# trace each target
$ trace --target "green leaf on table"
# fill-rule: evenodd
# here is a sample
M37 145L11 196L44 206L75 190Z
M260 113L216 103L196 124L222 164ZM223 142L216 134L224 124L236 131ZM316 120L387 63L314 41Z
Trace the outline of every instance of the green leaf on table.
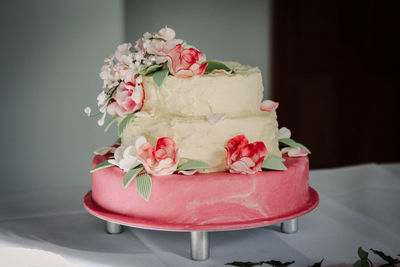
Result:
M160 69L161 68L163 67L160 65L153 65L151 66L146 69L139 72L140 74L145 76L146 75L150 74Z
M321 267L322 266L322 262L325 260L323 259L319 262L317 262L310 266L308 267Z
M235 262L225 263L225 265L229 265L241 267L252 267L257 265L261 265L263 264L262 260L261 262L245 262L233 261Z
M196 160L191 160L189 161L188 161L179 166L178 167L177 169L178 171L187 170L206 169L211 168L211 166L207 163L202 161Z
M136 179L135 182L137 190L144 200L148 201L150 197L152 189L152 181L150 176L148 173L144 173L136 177Z
M400 263L400 260L398 259L392 258L391 256L387 255L380 251L376 250L375 250L371 248L370 250L375 254L377 255L385 261L392 266L396 266L394 265Z
M107 124L104 129L104 132L107 132L113 123L117 120L119 116L118 115L114 115L116 116L113 116Z
M282 163L285 161L284 159L280 157L275 155L269 154L267 158L264 160L262 164L262 168L266 169L277 170L287 170L287 167Z
M132 181L144 168L141 166L139 166L130 170L124 175L123 180L123 185L125 189Z
M368 252L364 251L361 246L358 250L358 255L360 259L355 262L352 266L353 267L369 267L370 265L368 257Z
M283 263L279 261L273 260L269 260L271 261L266 261L262 262L265 263L275 267L285 267L290 265L294 263L295 263L295 261L287 262Z
M223 62L216 60L210 60L202 63L202 64L207 63L209 63L208 64L206 68L205 73L209 73L216 69L219 70L224 70L228 72L234 72L234 68L233 68L227 64Z
M311 153L311 152L308 148L303 145L299 143L294 141L293 139L289 138L282 138L278 140L280 141L279 142L286 145L290 147L303 149L304 150L308 152L310 155Z
M168 69L164 69L154 72L153 77L154 82L159 86L157 87L161 87L165 79L168 75L169 71Z
M129 123L134 117L134 113L131 114L127 116L119 123L118 130L118 135L121 136L124 131L126 127Z
M110 167L114 166L116 165L114 165L109 162L107 161L109 160L106 160L102 162L97 165L92 169L91 168L90 173L92 173L99 170Z

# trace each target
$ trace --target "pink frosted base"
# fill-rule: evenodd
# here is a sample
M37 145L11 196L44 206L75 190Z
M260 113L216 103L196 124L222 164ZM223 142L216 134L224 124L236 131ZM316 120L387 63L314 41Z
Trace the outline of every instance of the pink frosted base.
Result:
M202 231L229 230L256 227L275 223L295 218L304 214L315 208L318 203L318 194L308 184L308 157L286 158L287 171L265 171L252 175L231 174L226 172L209 173L190 176L179 175L157 176L152 177L152 194L148 202L141 198L136 189L134 181L124 190L122 183L124 172L117 167L106 168L93 173L92 180L92 190L84 197L84 203L87 210L96 216L106 220L125 225L143 228L166 230L189 231L193 230ZM105 160L107 156L95 156L93 166Z

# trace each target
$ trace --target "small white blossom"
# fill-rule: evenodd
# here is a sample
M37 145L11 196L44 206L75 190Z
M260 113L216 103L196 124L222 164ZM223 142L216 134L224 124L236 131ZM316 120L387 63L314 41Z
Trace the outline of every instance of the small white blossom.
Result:
M283 139L292 137L291 136L291 132L288 128L284 127L283 127L279 129L277 135L278 139Z
M112 62L111 62L107 65L103 65L102 69L101 67L100 78L103 79L104 85L103 83L103 88L112 88L117 85L118 85L118 81L119 77L118 73L115 71L114 66Z
M107 98L107 94L103 91L101 91L99 95L97 97L98 104L97 102L98 107L104 106L106 103Z
M89 107L85 107L84 111L89 117L91 113L91 108Z

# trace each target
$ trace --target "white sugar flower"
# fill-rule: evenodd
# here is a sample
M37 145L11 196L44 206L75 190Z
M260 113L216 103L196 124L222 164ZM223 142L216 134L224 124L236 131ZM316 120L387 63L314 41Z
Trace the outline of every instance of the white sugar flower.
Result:
M135 61L139 61L139 62L143 60L144 58L144 53L141 51L139 51L135 53L134 52L133 57Z
M97 104L101 113L105 112L107 98L107 94L103 91L101 91L101 92L97 97L97 102L98 100Z
M118 85L118 81L119 77L118 73L115 71L114 66L112 62L111 62L107 65L103 65L99 74L101 79L103 79L104 85L103 83L103 88L112 88L117 85Z
M286 147L285 147L281 150L282 154L283 154L287 153L289 157L301 157L309 155L307 151L300 148Z
M175 31L172 29L166 26L163 28L161 28L156 36L156 37L161 38L167 41L175 38Z
M147 32L143 34L143 38L146 39L150 39L153 35L151 33Z
M288 128L284 127L283 127L279 129L277 135L278 139L283 139L292 137L291 136L291 132Z
M138 159L138 150L147 142L145 138L146 137L140 136L138 137L137 137L133 140L131 145L126 145L118 147L115 151L114 155L115 159L112 159L108 160L110 163L115 165L127 172L131 169L136 167L141 164Z
M118 61L122 62L124 56L128 56L133 53L131 51L132 44L130 43L123 43L125 44L120 44L117 48L115 52L114 56Z

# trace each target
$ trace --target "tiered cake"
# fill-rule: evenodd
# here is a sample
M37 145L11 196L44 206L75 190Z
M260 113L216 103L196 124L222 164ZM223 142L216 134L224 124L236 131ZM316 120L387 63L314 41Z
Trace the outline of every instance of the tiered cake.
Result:
M100 75L104 82L105 90L99 94L98 103L102 117L98 122L103 125L105 114L113 115L107 128L117 120L120 139L111 147L103 147L96 150L92 168L92 191L90 197L99 209L127 218L135 218L136 226L185 230L196 229L231 229L254 226L288 217L292 214L304 212L310 204L310 191L308 183L308 149L290 138L290 131L286 128L278 129L276 110L278 103L268 100L262 102L263 90L261 74L259 69L231 62L207 61L201 52L175 37L173 30L166 27L155 34L146 33L135 45L136 52L132 52L130 44L120 45L113 57L107 59ZM288 146L280 151L279 144Z

